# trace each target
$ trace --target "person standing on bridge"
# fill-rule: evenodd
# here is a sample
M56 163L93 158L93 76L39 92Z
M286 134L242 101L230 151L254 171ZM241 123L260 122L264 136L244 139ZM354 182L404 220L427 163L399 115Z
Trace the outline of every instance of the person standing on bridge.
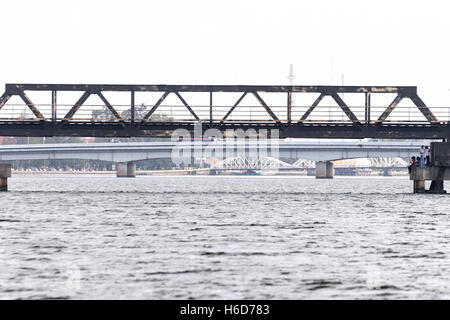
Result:
M422 145L420 149L420 167L423 167L424 165L425 148L423 145Z
M431 148L427 146L425 148L425 161L426 159L425 164L426 166L430 166L431 162L430 164Z

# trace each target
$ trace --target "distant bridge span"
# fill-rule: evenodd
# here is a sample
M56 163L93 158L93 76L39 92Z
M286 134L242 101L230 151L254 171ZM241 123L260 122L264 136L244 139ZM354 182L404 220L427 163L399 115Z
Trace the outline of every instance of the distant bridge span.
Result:
M406 158L418 155L420 146L427 143L420 141L408 142L300 142L280 141L278 144L270 140L257 142L232 142L224 140L223 141L199 142L176 142L114 143L72 144L41 144L19 145L0 145L0 161L23 160L84 159L117 162L125 162L164 158L171 158L175 149L187 151L194 157L204 158L215 157L223 159L238 155L247 156L254 154L256 149L257 155L262 155L260 151L267 147L264 156L321 161L330 161L359 158L395 157Z

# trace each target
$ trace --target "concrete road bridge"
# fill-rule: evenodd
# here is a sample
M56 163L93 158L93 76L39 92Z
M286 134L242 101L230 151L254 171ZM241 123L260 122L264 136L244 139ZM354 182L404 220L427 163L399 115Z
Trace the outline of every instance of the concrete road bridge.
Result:
M21 145L0 145L0 162L18 160L52 160L75 159L102 160L116 163L117 176L135 176L136 161L154 159L168 158L175 162L187 164L214 157L222 160L241 156L253 158L260 158L271 157L277 159L283 158L313 160L316 164L316 178L332 178L334 174L332 161L347 159L366 158L408 158L419 155L420 146L429 143L422 141L407 142L389 141L378 142L330 141L307 141L261 140L257 141L218 140L214 141L185 141L151 142L111 143L75 144L43 144Z

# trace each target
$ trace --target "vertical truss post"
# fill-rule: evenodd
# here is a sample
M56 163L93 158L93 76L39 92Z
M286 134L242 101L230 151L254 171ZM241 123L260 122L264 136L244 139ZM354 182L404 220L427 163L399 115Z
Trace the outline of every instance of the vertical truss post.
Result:
M213 119L213 93L214 92L210 91L210 103L209 118L210 126L212 125Z
M366 92L365 95L365 120L366 124L370 124L371 104L371 92Z
M57 117L57 92L56 90L52 90L52 107L51 118L52 122L55 122Z
M130 117L130 121L133 122L135 121L135 92L133 89L131 92L131 107L130 109L131 113Z
M288 123L291 123L292 109L292 105L291 107L292 101L292 92L290 91L288 91L287 96L287 119Z

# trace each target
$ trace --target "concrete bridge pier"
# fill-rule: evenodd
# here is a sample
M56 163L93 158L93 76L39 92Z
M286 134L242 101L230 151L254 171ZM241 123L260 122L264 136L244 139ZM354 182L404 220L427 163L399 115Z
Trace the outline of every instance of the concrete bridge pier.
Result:
M439 194L446 193L444 189L444 180L450 180L450 143L446 142L431 142L431 166L423 167L413 167L410 174L410 179L414 181L414 193L435 193ZM426 191L425 184L425 180L431 180L430 188Z
M316 179L332 179L334 176L334 164L330 161L317 161L315 165L316 165L315 172Z
M136 177L136 162L132 161L131 162L117 163L116 166L116 173L117 177Z
M9 164L0 164L0 192L4 192L8 191L8 177L11 177L11 165Z
M426 192L425 185L425 180L414 180L413 185L413 192L416 193L424 193Z

